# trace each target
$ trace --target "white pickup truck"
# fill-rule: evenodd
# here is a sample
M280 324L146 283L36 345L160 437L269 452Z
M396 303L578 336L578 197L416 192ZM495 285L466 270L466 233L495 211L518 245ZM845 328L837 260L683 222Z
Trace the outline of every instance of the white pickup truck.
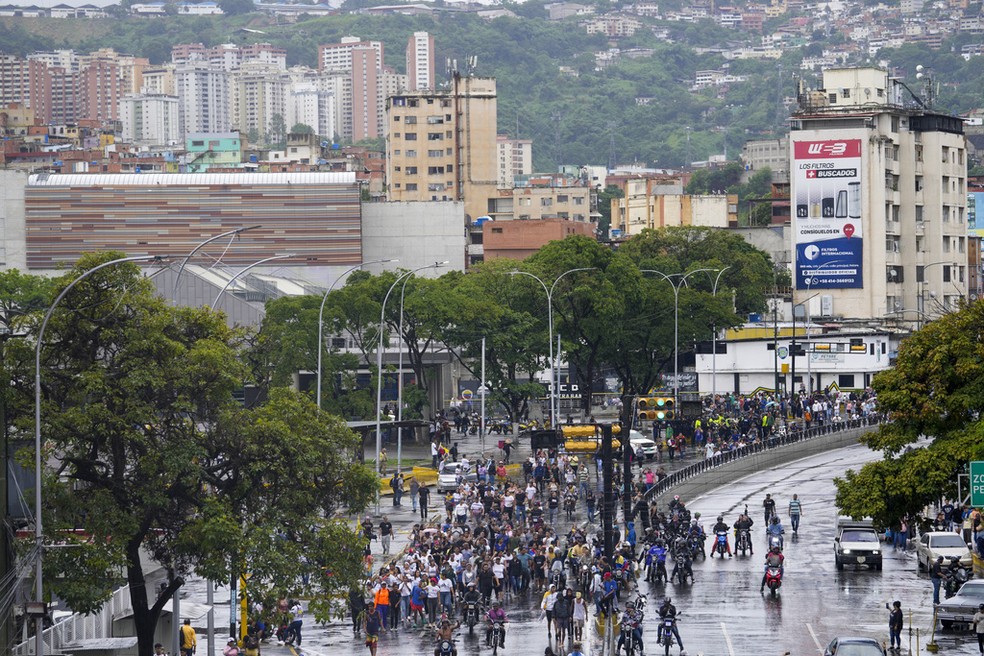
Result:
M845 565L857 567L866 566L882 571L882 552L880 538L870 519L855 520L845 516L839 516L837 522L837 530L834 542L835 563L838 571L843 570Z

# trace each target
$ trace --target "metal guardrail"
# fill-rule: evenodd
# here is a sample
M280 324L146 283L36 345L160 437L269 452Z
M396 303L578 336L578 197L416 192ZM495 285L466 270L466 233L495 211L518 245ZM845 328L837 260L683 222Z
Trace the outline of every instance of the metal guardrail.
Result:
M42 636L45 654L61 654L65 646L86 639L100 639L113 637L113 620L132 612L129 587L123 587L114 591L112 597L98 612L88 615L76 613L44 630ZM29 639L14 646L11 652L11 656L30 656L35 654L36 640L32 635Z
M844 420L804 430L799 430L776 435L766 440L695 462L684 468L675 471L659 481L645 493L648 500L656 499L684 482L723 465L760 453L807 441L818 437L852 429L881 424L884 418L876 414L865 418Z

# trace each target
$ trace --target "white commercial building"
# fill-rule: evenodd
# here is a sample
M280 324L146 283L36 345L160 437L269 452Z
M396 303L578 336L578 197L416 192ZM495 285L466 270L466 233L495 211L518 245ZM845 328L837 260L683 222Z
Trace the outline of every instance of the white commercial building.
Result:
M150 94L129 94L120 100L120 118L123 141L147 146L164 146L176 144L182 139L179 129L179 102L177 96Z

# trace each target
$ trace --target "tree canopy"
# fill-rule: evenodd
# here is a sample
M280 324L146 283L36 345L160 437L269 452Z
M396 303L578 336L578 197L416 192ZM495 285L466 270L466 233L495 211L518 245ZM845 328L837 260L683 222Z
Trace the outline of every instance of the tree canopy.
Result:
M377 489L374 475L354 458L359 441L336 416L319 413L310 400L284 387L272 388L265 402L246 410L233 397L249 379L242 356L244 334L227 326L224 317L205 308L173 308L153 293L152 286L133 264L118 264L93 273L70 290L53 314L41 346L43 447L50 466L43 474L45 541L68 543L74 548L45 550L45 587L78 612L92 612L107 600L123 571L131 594L140 653L151 653L158 615L190 572L223 582L249 572L252 594L299 593L303 574L307 573L316 616L327 617L329 600L357 578L362 568L357 538L345 521L334 519L339 509L362 510ZM32 433L33 359L24 356L35 349L29 339L5 343L19 368L11 372L13 388L21 398L13 404L15 430ZM169 586L150 602L141 555L146 551L167 569ZM71 272L55 282L55 294L87 270L120 254L85 255ZM30 321L36 331L39 314Z
M927 505L943 496L956 498L956 474L965 473L969 461L984 459L984 426L980 418L984 403L984 301L978 301L956 312L946 314L910 336L901 345L895 367L879 373L873 381L880 411L889 413L891 421L863 438L865 445L884 454L883 459L846 472L845 476L836 480L838 508L855 517L870 516L885 526L891 526L906 514L917 515Z

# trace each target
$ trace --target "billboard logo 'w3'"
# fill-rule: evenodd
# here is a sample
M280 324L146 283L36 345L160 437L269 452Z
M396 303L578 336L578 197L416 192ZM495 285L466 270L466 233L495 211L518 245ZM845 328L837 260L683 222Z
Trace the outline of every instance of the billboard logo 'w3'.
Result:
M808 153L812 155L843 156L847 150L847 142L829 142L815 143L817 142L808 144Z

